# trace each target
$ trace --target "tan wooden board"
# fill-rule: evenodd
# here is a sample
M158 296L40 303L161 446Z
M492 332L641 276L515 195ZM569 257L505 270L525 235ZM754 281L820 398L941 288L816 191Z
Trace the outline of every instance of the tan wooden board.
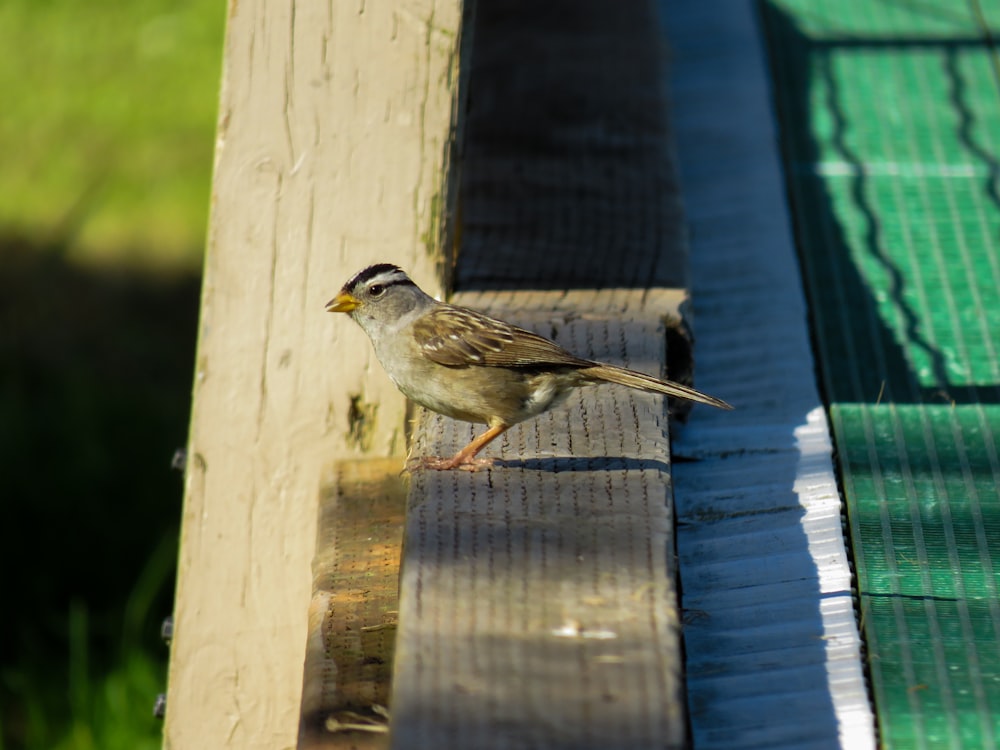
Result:
M441 275L439 247L447 210L460 78L458 74L462 4L457 0L404 0L392 3L239 0L230 4L196 371L165 730L165 746L174 750L213 748L284 748L294 746L298 732L317 510L324 474L338 457L399 454L405 450L404 401L375 363L364 335L353 326L337 325L322 307L350 274L372 261L393 260L409 267L433 292Z

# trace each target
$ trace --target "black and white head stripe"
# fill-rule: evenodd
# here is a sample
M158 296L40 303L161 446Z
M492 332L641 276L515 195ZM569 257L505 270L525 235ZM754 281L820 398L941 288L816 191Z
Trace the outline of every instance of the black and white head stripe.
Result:
M363 287L376 280L384 287L399 285L414 285L414 283L401 268L393 264L385 263L380 263L368 267L360 271L345 284L343 289L349 292Z

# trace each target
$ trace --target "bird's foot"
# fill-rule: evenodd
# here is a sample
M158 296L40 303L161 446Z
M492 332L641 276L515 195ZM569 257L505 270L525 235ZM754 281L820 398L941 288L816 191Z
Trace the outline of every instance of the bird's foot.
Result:
M450 458L446 458L427 456L410 460L406 466L411 470L424 469L437 470L449 470L456 469L473 472L494 467L494 460L489 458L479 458L457 455Z

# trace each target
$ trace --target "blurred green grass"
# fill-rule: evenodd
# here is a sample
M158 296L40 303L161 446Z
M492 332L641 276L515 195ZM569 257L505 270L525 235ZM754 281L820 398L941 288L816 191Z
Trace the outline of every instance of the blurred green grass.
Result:
M5 0L0 5L0 40L6 56L0 72L4 103L0 118L0 473L0 559L5 575L0 635L0 750L39 749L75 750L160 747L161 726L151 713L156 694L165 690L167 650L159 640L160 621L171 609L182 491L180 476L169 468L173 451L186 442L198 310L199 278L206 227L225 13L225 0L132 0Z
M6 62L0 69L0 91L4 91L4 112L0 119L0 141L4 155L0 179L0 226L7 232L67 241L73 259L193 267L199 264L207 212L225 5L224 0L191 0L180 4L162 0L93 0L5 0L0 5L0 39Z

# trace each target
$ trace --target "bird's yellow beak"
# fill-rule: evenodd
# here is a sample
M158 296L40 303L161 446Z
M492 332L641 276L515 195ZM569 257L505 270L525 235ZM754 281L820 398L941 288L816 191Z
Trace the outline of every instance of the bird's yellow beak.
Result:
M359 307L359 301L353 296L346 292L340 292L335 298L328 302L325 309L329 312L339 312L348 313Z

